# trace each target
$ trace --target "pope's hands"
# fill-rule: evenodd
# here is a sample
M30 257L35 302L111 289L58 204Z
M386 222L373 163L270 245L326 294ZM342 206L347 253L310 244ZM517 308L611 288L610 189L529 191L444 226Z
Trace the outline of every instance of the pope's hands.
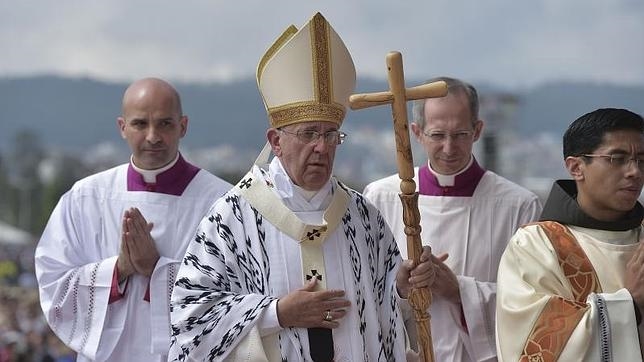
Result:
M284 328L292 327L307 328L319 327L332 329L339 326L339 321L346 315L348 306L350 307L350 301L344 298L345 292L342 290L334 290L314 291L316 286L316 279L314 278L305 284L303 288L294 291L279 299L277 303L277 314L280 326Z

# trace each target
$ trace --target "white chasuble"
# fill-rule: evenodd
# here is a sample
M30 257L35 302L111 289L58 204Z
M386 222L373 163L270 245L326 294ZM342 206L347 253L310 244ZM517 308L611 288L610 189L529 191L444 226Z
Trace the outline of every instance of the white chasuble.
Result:
M494 334L497 267L506 245L516 230L522 225L537 219L541 210L539 201L534 194L487 170L471 197L455 196L435 196L419 195L418 203L421 219L421 237L423 244L431 246L433 255L450 254L445 263L457 276L462 303L460 307L434 294L429 311L431 318L431 329L436 361L492 361L496 359L495 338ZM400 197L400 180L397 174L372 183L366 188L364 194L381 212L393 231L403 258L407 258L407 249ZM414 341L415 329L414 320L409 320L406 324L410 336ZM415 181L418 185L417 168Z
M230 185L203 170L198 171L181 196L141 191L127 191L128 163L89 177L78 182L60 199L41 238L36 251L36 272L39 280L41 304L46 318L52 329L63 342L78 352L78 361L165 361L170 340L169 299L179 263L198 223L214 200L228 190ZM121 242L122 219L125 211L132 207L138 207L146 220L154 224L151 233L160 256L150 279L135 273L129 277L122 299L108 303L117 258ZM144 298L149 291L149 302Z
M311 231L309 227L327 224L328 235L321 245L326 289L343 289L351 303L347 313L333 333L336 361L404 361L404 330L395 289L395 275L401 259L394 239L379 213L358 194L332 178L310 201L298 193L275 157L268 172L256 166L251 170L252 182L263 182L277 200L291 211L299 225L308 225L304 234L292 231L285 232L274 224L274 215L267 215L251 205L240 190L246 178L215 203L201 223L178 272L177 283L173 291L171 317L174 335L169 358L178 361L228 360L258 361L263 360L310 361L308 336L306 328L281 328L278 323L275 308L277 299L303 287L310 273L304 269L300 237ZM342 210L332 212L334 200L346 200ZM240 351L250 344L256 354ZM329 227L335 217L338 226ZM335 193L345 193L339 199ZM270 202L274 210L280 207Z
M592 265L599 284L599 292L590 292L584 301L575 304L575 291L585 284L586 278L582 273L575 276L579 281L566 276L548 236L541 227L535 224L521 228L511 240L500 264L497 312L497 343L499 350L499 359L505 361L533 360L588 361L641 361L643 328L637 326L632 297L624 287L624 272L628 261L639 244L639 229L624 231L608 231L572 226L566 226ZM534 329L538 321L551 328ZM528 342L536 336L540 347ZM579 263L573 261L571 265L575 266Z

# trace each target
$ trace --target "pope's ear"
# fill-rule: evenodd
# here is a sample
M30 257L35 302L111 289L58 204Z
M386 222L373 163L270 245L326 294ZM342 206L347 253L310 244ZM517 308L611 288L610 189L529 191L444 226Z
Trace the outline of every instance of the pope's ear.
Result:
M267 139L269 143L271 146L272 151L275 156L281 156L281 147L280 142L281 138L281 134L278 129L273 128L269 128L266 133Z
M566 168L571 176L574 180L579 181L584 179L584 172L586 164L582 158L582 156L568 156L565 160L565 164Z

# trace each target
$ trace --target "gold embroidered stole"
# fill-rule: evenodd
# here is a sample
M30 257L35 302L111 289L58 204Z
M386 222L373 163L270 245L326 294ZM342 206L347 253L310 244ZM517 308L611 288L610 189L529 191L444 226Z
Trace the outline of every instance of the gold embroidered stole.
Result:
M588 295L592 292L599 293L601 289L596 273L586 254L568 228L561 224L551 221L546 221L537 223L547 235L557 255L559 264L569 282L573 294L574 301L560 296L552 296L545 306L534 325L532 330L524 346L520 361L530 362L545 361L557 361L570 336L588 308L586 301Z
M322 225L305 224L294 212L287 208L273 190L274 186L270 181L257 177L251 172L247 173L235 187L239 189L242 196L266 219L285 234L299 242L301 250L302 268L303 277L305 282L314 278L318 280L316 290L326 290L326 274L322 246L328 235L335 230L346 210L350 198L346 191L335 185L331 203L324 212Z

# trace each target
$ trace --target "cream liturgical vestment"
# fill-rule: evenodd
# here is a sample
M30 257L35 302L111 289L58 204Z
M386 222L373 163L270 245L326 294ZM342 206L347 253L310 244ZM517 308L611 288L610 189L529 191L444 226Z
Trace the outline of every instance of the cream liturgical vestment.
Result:
M643 209L639 203L625 218L612 222L603 222L586 215L578 206L574 198L577 191L573 180L559 180L553 186L539 223L522 227L512 238L502 258L499 269L497 319L497 342L500 360L506 361L641 361L643 328L639 326L632 298L624 286L624 276L627 264L639 244Z
M537 219L541 209L537 196L492 172L483 170L474 160L466 170L455 177L454 185L447 187L440 186L436 177L426 165L420 168L416 169L416 181L421 193L418 202L421 219L421 236L424 245L431 245L434 256L444 253L450 254L445 263L457 276L462 305L456 305L435 294L430 309L432 337L436 361L494 361L496 355L494 329L497 266L504 249L512 235L522 225ZM403 257L407 251L402 212L402 205L398 195L400 191L400 180L397 174L368 184L364 192L365 196L379 208L394 233ZM414 321L407 321L407 327L412 339L415 332ZM459 195L457 196L434 196L438 195Z
M197 236L189 246L173 291L171 316L174 337L169 359L179 361L310 361L309 337L305 328L280 328L276 310L277 299L302 287L313 276L325 284L327 289L341 289L352 303L339 327L332 330L336 361L405 361L404 329L395 286L395 277L401 258L392 235L378 211L359 194L343 185L333 178L309 200L289 178L276 157L267 171L256 166L229 192L215 203L199 226ZM324 237L317 257L314 249L306 252L322 262L321 266L305 258L305 244L320 237Z
M78 353L78 361L166 361L170 340L169 299L179 264L199 222L214 200L230 189L231 185L205 171L192 166L180 156L174 166L156 176L156 183L147 185L130 164L125 164L80 180L62 197L53 212L36 249L35 263L40 292L41 304L48 323L60 339ZM125 211L136 206L148 222L154 223L151 233L160 256L150 279L137 273L128 278L119 297L110 302L116 283L113 277L121 243L122 219Z

